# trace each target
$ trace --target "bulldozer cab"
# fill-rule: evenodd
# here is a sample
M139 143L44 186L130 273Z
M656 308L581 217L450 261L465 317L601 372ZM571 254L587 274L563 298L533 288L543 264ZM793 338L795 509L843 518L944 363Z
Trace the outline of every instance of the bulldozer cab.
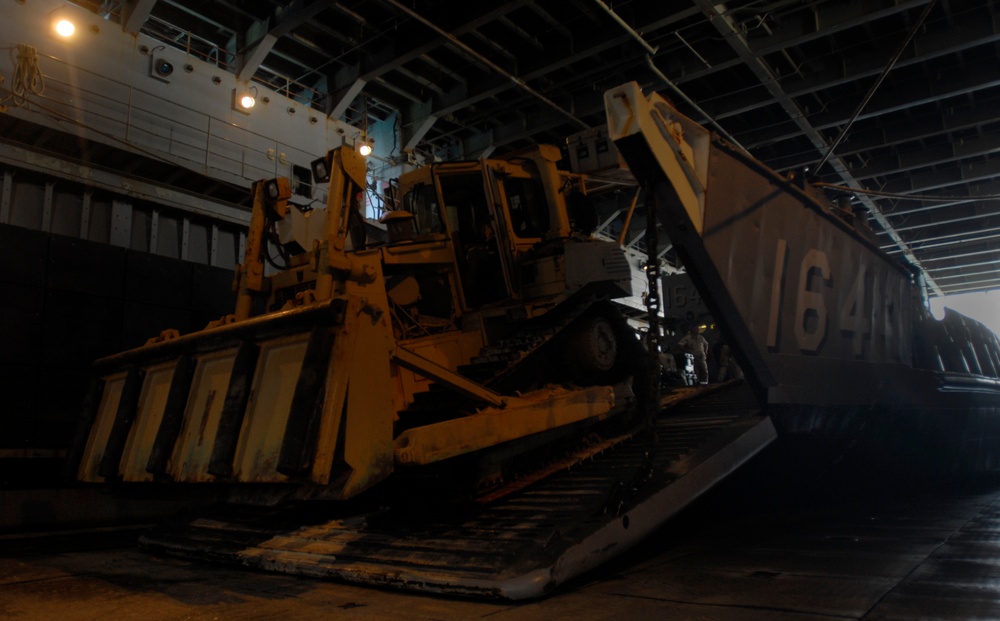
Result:
M510 297L511 290L506 261L501 258L501 249L496 232L496 214L484 165L478 162L435 165L412 173L400 179L403 209L411 214L416 240L444 233L450 238L465 308L472 309Z
M412 215L412 229L415 240L441 234L447 235L452 243L462 296L466 309L474 309L503 300L522 298L520 278L534 249L545 240L567 236L565 203L558 188L562 187L551 154L540 157L440 164L408 174L400 179L403 209Z

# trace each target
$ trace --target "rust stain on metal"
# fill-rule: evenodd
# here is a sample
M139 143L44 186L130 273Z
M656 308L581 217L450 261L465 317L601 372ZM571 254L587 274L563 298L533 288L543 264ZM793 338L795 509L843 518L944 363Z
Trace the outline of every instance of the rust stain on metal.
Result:
M211 407L217 391L213 389L208 392L203 413L199 426L197 446L201 446L204 441L204 435L211 412Z

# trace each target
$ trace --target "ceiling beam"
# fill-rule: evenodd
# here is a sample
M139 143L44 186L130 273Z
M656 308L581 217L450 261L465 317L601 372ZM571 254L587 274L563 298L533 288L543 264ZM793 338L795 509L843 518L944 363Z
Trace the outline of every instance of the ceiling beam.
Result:
M927 32L903 54L894 67L900 68L923 63L984 45L1000 42L1000 24L995 20L983 19L980 13L967 13L945 32ZM883 68L880 59L891 54L891 43L886 43L882 52L877 49L869 49L868 53L852 57L845 56L842 62L827 62L822 65L822 70L812 70L803 78L796 78L794 73L781 78L782 88L790 97L801 98L807 95L825 92L840 86L850 85L878 75ZM782 51L808 42L812 39L829 36L839 31L925 4L929 1L905 2L889 8L881 8L875 3L852 3L850 11L866 11L841 25L831 19L826 20L831 26L818 29L809 35L789 40L781 44L760 46L750 42L756 54L762 56ZM730 93L702 100L703 107L711 111L716 120L738 116L773 105L773 101L765 91L760 90L736 96ZM674 82L680 84L708 79L713 75L738 65L737 60L706 67L702 64L689 71L682 70ZM746 136L743 141L751 148L757 147L757 140ZM818 128L823 129L824 123L814 123ZM832 11L842 10L831 6ZM822 12L822 6L815 10Z
M142 26L151 14L153 6L156 4L156 0L128 0L123 4L122 13L122 20L123 30L128 33L134 35L139 33Z
M937 110L918 116L910 116L904 120L891 123L881 123L875 126L858 128L850 133L849 137L837 151L842 158L854 155L863 156L872 151L893 147L965 130L973 129L996 121L996 112L1000 105L1000 101L995 97L956 108ZM790 170L801 165L801 156L794 154L769 160L767 164L778 171Z
M996 278L965 282L960 285L946 287L942 295L952 295L960 293L979 292L1000 288L1000 275Z
M828 37L839 32L866 25L876 20L923 6L931 0L875 0L866 2L840 4L816 2L809 3L806 10L813 12L807 22L814 28L808 29L801 23L796 25L796 20L783 20L769 37L747 42L754 53L763 56L786 51L810 42ZM680 84L703 80L716 73L739 66L740 62L736 59L720 63L713 63L710 68L697 59L693 59L676 71L675 83ZM801 94L786 84L786 91L795 96ZM877 75L882 67L877 67L872 75Z
M237 79L243 81L251 79L279 39L288 34L296 27L313 18L320 12L334 4L329 0L315 0L309 4L304 0L293 0L285 9L278 8L274 17L274 25L268 29L269 20L257 22L251 27L252 31L266 30L266 32L237 54Z
M405 116L410 118L401 124L401 136L402 152L407 153L413 152L421 141L422 141L438 119L438 116L430 112L432 105L430 101L416 103L410 107Z
M524 80L508 72L492 61L461 41L455 36L445 31L430 21L404 5L397 0L382 0L391 4L401 11L415 19L448 41L449 46L458 48L467 56L490 69L494 73L503 77L513 85L530 94L544 104L564 116L582 129L587 129L586 124L543 94L534 89Z
M932 145L926 145L921 148L903 153L893 153L877 160L870 160L866 166L854 169L855 178L860 181L898 174L908 174L918 169L976 159L1000 151L1000 135L986 135L966 138L960 141Z

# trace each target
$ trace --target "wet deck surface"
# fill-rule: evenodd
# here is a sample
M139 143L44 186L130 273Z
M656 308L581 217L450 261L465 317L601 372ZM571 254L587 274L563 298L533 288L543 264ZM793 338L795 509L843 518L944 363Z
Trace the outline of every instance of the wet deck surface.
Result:
M631 553L569 585L547 599L520 605L408 594L229 568L145 554L133 546L135 532L98 533L26 540L0 538L0 619L313 619L317 618L442 620L487 618L497 620L573 618L577 620L639 618L760 620L851 619L1000 619L1000 479L953 477L894 466L876 457L856 456L803 469L803 451L778 443Z

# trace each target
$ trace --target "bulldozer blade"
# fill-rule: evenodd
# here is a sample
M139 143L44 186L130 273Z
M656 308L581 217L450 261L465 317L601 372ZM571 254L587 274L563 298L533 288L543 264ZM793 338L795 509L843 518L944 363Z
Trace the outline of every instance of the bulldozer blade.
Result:
M83 482L136 482L151 481L284 483L302 479L310 473L323 399L323 387L332 364L331 352L338 327L342 324L346 302L337 298L323 304L225 325L137 348L94 363L99 376L85 409L83 425L90 426L84 443L72 451L77 477Z

